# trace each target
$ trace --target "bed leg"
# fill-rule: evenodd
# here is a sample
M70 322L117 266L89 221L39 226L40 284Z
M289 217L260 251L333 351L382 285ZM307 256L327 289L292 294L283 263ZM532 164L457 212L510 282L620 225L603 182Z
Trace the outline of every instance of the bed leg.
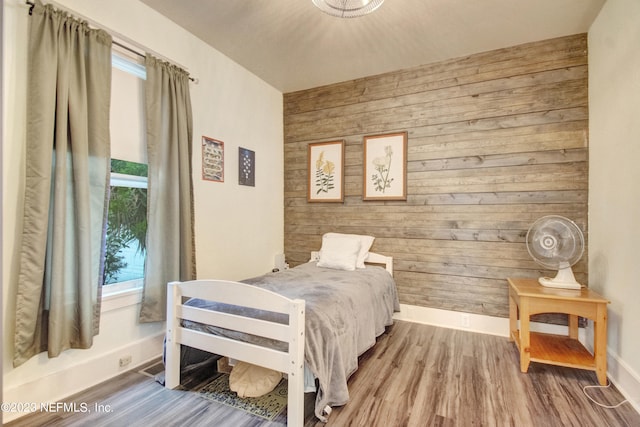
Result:
M171 389L176 388L180 383L180 365L181 347L177 339L177 328L179 325L179 321L176 317L175 310L175 306L176 302L181 302L181 297L177 283L168 283L167 294L167 320L166 318L167 331L165 339L165 387Z
M290 374L288 378L288 397L287 420L287 426L303 427L304 421L304 375L294 375Z
M290 322L291 335L289 345L289 350L291 367L288 377L288 394L287 425L290 426L302 427L304 423L304 357L305 335L305 302L302 300L294 300L289 318Z

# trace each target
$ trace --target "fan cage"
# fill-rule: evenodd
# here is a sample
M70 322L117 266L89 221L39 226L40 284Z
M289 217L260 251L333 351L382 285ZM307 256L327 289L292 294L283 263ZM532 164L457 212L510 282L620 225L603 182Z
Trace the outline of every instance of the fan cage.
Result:
M582 232L576 223L565 217L557 215L550 215L538 218L529 229L526 236L526 247L531 257L537 262L543 266L550 269L556 269L570 267L580 260L584 252L584 237Z

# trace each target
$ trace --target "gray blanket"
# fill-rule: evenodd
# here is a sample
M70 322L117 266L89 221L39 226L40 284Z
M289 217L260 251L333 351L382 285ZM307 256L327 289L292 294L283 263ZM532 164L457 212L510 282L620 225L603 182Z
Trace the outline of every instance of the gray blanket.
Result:
M371 266L355 271L344 271L317 267L314 263L306 263L295 268L242 281L268 289L292 299L304 299L306 304L306 323L305 362L320 384L316 397L315 414L319 419L325 420L323 411L326 406L338 406L346 404L349 398L347 380L357 369L359 356L374 345L377 337L385 331L385 327L392 324L394 311L399 311L399 304L394 280L382 267ZM244 339L231 332L222 334L235 339ZM206 307L207 303L194 301L187 304Z

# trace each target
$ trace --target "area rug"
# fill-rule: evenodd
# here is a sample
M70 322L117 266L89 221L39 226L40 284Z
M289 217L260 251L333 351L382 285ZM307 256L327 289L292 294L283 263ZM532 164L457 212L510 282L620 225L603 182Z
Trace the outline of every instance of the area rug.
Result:
M197 391L202 397L249 413L267 420L271 421L287 406L287 382L284 378L271 392L259 397L251 398L241 398L234 392L229 389L229 376L226 374L220 374Z

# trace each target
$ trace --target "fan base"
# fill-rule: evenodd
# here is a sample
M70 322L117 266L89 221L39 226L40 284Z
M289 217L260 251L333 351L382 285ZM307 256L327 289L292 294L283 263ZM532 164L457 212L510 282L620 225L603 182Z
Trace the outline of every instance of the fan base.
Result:
M561 289L581 290L582 285L576 282L566 282L558 281L554 279L546 277L540 277L538 280L541 285L547 287Z

